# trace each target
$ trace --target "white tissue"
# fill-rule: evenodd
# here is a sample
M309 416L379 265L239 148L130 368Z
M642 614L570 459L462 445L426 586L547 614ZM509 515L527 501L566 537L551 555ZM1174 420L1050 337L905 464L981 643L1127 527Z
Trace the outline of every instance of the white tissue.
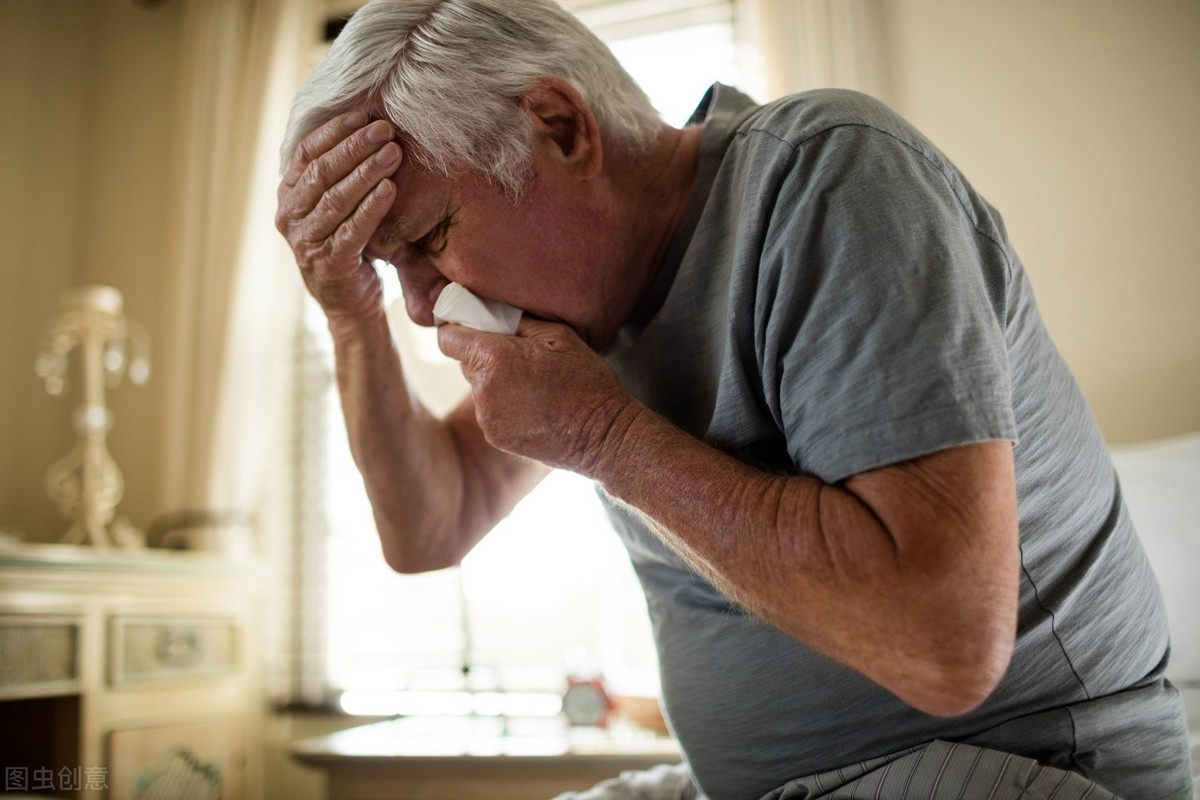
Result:
M479 331L511 335L515 333L523 312L519 309L499 301L479 298L457 283L450 283L441 292L433 309L434 322L438 325L449 323L459 324Z

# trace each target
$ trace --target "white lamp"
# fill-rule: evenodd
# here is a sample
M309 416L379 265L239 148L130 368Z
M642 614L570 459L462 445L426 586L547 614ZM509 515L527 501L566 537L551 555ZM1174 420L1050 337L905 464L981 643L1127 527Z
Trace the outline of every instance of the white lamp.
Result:
M77 345L82 349L83 400L73 420L80 442L65 456L51 466L45 480L46 491L70 525L62 541L71 544L89 542L98 547L118 546L137 547L145 541L141 532L114 513L124 491L122 475L106 448L106 437L112 426L112 417L105 403L105 389L118 386L126 373L133 383L142 384L149 378L149 339L143 327L124 318L122 296L117 289L106 286L85 286L64 296L59 313L50 321L34 368L51 396L65 394L68 355Z

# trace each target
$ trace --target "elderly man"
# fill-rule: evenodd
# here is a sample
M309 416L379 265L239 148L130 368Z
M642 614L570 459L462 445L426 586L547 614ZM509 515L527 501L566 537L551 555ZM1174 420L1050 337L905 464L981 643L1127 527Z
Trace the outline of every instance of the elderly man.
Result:
M596 481L647 593L661 663L664 706L698 793L716 799L823 795L901 797L1071 797L1186 798L1188 747L1178 694L1162 676L1169 649L1161 599L1123 503L1101 434L1040 321L1028 281L997 214L922 135L880 104L853 92L815 91L759 107L729 87L715 86L685 129L663 125L642 93L596 38L549 0L381 0L357 12L298 96L286 144L277 221L330 325L350 442L367 487L388 564L404 573L455 565L552 466L572 470ZM442 325L438 343L470 379L471 397L439 420L408 393L371 260L396 268L412 320L430 326L438 294L451 282L526 312L514 336Z

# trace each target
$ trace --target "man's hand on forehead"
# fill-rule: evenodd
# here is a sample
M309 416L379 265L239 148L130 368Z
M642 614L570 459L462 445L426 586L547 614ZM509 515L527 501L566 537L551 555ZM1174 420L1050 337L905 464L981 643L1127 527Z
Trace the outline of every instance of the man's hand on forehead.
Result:
M377 276L365 263L365 248L394 204L397 188L392 179L404 159L394 126L383 120L370 121L363 111L353 111L337 116L304 138L290 157L279 188L276 225L291 247L308 288L329 316L357 315L383 306Z
M283 178L283 186L295 186L313 166L329 171L328 176L344 177L366 158L381 151L383 147L397 139L396 129L386 120L371 120L363 111L352 111L335 117L311 133L298 144L290 159ZM395 151L397 166L402 155L398 142Z

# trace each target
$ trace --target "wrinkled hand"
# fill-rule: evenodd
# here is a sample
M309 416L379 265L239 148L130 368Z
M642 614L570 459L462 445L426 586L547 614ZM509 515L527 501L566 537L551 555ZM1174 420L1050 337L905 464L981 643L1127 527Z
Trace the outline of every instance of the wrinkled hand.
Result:
M459 361L471 387L477 420L487 440L498 449L592 477L598 463L621 446L621 439L630 419L642 407L621 384L609 366L567 326L524 317L515 336L481 333L459 325L445 324L438 329L439 346L444 354Z
M291 247L307 287L329 317L354 316L382 308L382 291L378 277L364 257L364 250L394 201L396 186L387 178L397 170L403 156L392 126L384 120L370 122L361 111L338 116L302 140L290 160L279 187L276 226Z

